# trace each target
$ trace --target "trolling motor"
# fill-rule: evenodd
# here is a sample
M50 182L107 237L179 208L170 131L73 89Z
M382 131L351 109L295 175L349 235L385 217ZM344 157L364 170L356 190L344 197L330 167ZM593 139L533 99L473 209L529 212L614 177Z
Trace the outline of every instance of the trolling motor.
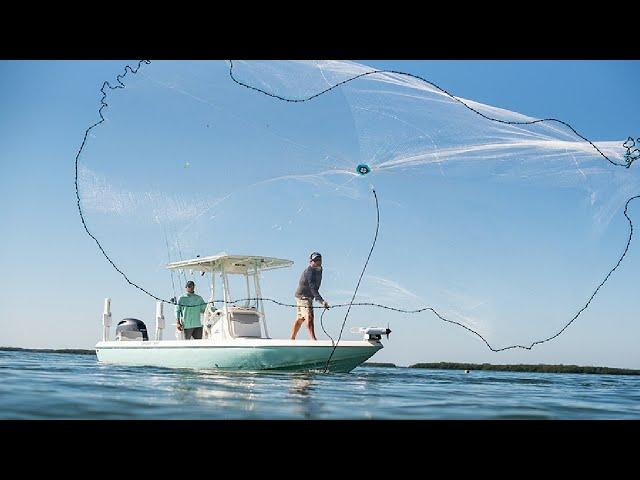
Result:
M352 333L364 333L364 340L377 340L377 341L381 340L382 335L386 335L387 339L388 339L391 332L390 328L376 327L359 327L351 330Z

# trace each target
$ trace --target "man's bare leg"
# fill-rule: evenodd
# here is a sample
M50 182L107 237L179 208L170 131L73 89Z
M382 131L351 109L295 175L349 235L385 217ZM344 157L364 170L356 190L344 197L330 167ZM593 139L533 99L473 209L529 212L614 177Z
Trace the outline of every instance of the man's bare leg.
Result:
M313 340L317 340L314 330L314 319L312 315L311 317L309 317L307 325L309 332L310 338Z
M292 329L290 340L295 340L297 334L303 323L305 319L303 318L297 318L294 322Z

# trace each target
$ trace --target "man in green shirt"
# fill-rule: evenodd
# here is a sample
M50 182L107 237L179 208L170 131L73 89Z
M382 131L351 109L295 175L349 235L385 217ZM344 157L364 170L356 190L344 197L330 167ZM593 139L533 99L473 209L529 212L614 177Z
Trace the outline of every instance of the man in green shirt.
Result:
M198 339L202 339L203 330L200 318L200 314L205 312L206 304L202 297L194 293L195 285L193 281L188 281L185 288L187 293L181 296L176 307L177 326L178 330L184 330L185 341L191 338Z

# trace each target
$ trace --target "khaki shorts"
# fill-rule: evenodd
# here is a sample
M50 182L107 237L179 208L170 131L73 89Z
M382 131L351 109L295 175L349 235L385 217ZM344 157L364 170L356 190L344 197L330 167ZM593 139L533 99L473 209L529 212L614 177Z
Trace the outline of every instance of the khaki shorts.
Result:
M314 317L312 305L313 305L313 299L303 298L296 298L297 312L297 318L312 319L312 321Z

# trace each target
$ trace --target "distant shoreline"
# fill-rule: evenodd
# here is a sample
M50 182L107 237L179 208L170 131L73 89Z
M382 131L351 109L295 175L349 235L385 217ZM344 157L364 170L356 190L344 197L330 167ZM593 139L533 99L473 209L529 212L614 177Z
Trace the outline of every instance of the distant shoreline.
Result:
M600 374L617 375L640 375L640 370L606 367L584 366L571 365L523 364L511 364L495 365L486 363L482 364L444 362L432 363L419 363L405 367L399 367L393 363L373 362L365 362L362 366L386 368L406 368L471 371L477 370L482 371L497 371L516 372L561 373ZM95 355L95 350L91 349L36 349L13 347L0 347L0 351L15 351L39 353L77 354L86 355Z
M0 347L0 351L18 351L40 353L53 353L76 354L91 355L95 355L95 350L77 349L36 349L13 347Z
M405 368L449 370L461 370L470 372L475 370L490 371L522 372L545 373L570 373L593 374L624 375L640 375L640 370L619 368L588 366L566 365L562 364L558 365L536 364L538 365L526 364L511 364L495 365L486 363L482 364L439 362L437 363L418 363ZM393 368L397 365L390 363L377 363L373 362L364 364L365 366L380 367L389 367Z

